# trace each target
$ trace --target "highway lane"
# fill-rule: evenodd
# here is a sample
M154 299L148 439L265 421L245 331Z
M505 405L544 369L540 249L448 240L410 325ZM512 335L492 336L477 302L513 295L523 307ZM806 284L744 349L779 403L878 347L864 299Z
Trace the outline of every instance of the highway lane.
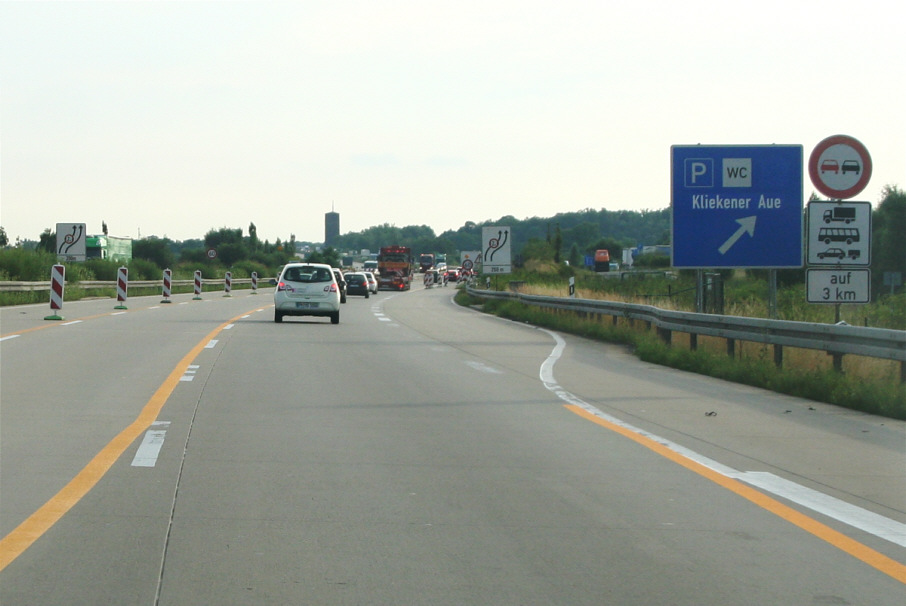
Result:
M178 381L155 417L165 437L152 467L132 465L143 438L137 438L73 508L0 573L0 603L236 604L337 603L675 603L901 603L903 590L896 568L867 565L843 546L822 539L698 472L583 415L576 403L585 403L732 469L791 479L899 523L904 522L904 425L800 401L639 363L616 348L568 337L555 360L556 335L451 306L449 288L349 299L338 327L312 318L273 324L267 295L130 310L126 316L105 316L109 301L85 304L85 323L36 330L2 343L0 518L4 534L44 502L136 417L193 348L189 381ZM895 563L903 564L903 547L798 505L796 510ZM86 342L110 346L105 366L79 356L53 358L64 384L38 378L54 351L82 351ZM2 310L2 335L14 324Z

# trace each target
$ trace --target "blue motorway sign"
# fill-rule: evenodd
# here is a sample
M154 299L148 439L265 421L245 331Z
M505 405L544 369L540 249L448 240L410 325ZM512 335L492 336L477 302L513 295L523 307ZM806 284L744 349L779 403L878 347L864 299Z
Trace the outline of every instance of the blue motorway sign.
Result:
M672 183L672 263L675 268L733 268L738 267L785 268L802 267L803 197L803 153L801 145L712 146L697 145L693 146L672 146L671 151Z

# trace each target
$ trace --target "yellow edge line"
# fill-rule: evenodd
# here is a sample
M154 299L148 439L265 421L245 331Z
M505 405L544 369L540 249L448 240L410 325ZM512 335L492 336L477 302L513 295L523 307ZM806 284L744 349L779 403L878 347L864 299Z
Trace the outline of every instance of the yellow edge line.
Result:
M245 312L223 323L213 330L187 353L146 403L136 419L115 437L65 486L54 496L0 541L0 572L4 569L35 542L89 492L127 449L156 419L164 405L190 364L213 338L227 326L249 312Z
M672 461L710 480L836 547L900 582L906 584L906 565L880 553L735 479L728 477L682 455L649 438L609 422L575 405L567 404L565 408L582 417L628 438Z

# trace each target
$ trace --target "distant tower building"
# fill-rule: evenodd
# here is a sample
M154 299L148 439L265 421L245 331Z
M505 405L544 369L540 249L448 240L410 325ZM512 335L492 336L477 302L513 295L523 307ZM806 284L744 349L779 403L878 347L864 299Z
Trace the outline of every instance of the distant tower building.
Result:
M324 243L325 247L334 245L336 239L340 234L340 215L332 210L332 211L325 214L325 234Z

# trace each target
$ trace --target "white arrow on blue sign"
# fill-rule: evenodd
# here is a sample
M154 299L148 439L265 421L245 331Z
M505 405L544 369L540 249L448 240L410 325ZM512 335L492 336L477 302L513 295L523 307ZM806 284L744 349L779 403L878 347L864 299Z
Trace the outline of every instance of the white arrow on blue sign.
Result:
M803 154L802 145L696 146L672 146L671 151L672 185L672 259L674 267L687 268L789 268L802 266Z

